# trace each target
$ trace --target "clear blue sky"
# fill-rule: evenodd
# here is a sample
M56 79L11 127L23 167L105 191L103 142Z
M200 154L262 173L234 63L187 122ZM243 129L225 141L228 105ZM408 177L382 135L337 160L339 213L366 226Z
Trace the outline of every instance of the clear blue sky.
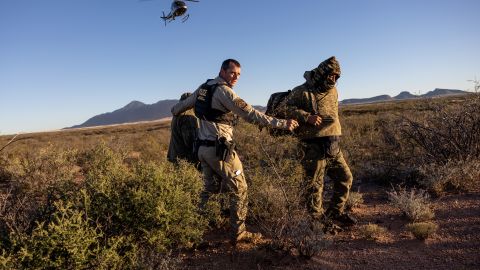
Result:
M163 99L178 99L181 93L188 90L192 91L205 80L217 76L222 60L234 57L242 63L242 76L234 90L250 104L265 105L271 92L290 89L304 82L303 72L315 67L323 60L334 55L340 60L343 73L338 85L341 99L370 97L382 94L396 95L405 90L417 94L440 88L472 90L474 85L466 80L480 78L480 0L302 0L202 0L198 3L189 3L190 19L185 23L174 21L165 27L159 16L170 8L171 0L140 1L136 0L0 0L0 134L56 129L82 123L92 116L121 108L134 99L151 104Z

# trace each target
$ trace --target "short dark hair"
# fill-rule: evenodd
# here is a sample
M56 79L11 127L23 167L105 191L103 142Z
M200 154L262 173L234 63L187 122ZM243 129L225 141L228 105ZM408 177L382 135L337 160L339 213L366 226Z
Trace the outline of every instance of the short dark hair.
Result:
M228 59L224 61L223 62L221 68L223 70L227 70L229 68L230 64L231 63L232 63L236 66L240 68L241 66L239 62L237 60L233 59Z

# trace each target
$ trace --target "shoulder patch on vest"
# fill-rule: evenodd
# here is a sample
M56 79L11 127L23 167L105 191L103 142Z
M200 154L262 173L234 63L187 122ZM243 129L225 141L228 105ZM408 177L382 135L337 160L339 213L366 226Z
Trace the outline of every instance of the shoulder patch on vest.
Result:
M246 112L249 112L249 106L243 99L239 98L235 98L233 101L235 105L241 109Z

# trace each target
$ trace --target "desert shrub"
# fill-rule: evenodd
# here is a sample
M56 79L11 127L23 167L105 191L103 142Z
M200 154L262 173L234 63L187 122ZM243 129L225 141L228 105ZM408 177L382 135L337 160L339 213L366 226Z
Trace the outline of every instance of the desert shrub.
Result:
M169 163L137 163L130 171L120 157L105 147L100 147L87 154L85 166L85 191L86 197L84 204L89 217L100 223L107 237L125 235L132 236L136 241L152 245L158 250L165 251L172 247L190 246L195 242L200 240L205 224L204 220L197 212L198 199L202 184L194 167L182 162L178 168Z
M302 195L301 185L303 174L301 166L295 160L284 159L275 163L271 160L262 167L250 170L249 179L251 183L250 188L250 211L255 219L266 227L271 229L278 228L272 224L277 224L281 228L281 224L291 213L301 209L301 193Z
M370 181L386 186L401 184L411 185L416 184L415 180L418 173L417 167L412 157L422 156L418 150L412 147L401 134L399 127L402 122L401 117L395 112L388 112L372 116L369 122L370 130L368 133L362 133L362 136L358 135L351 140L347 140L346 149L350 154L353 166L352 171L356 179ZM407 109L405 115L413 115L414 113ZM345 126L346 133L349 132L350 126ZM361 128L363 122L359 122L357 129ZM360 117L358 116L353 119L347 120L351 122ZM420 114L426 114L426 111Z
M12 233L11 237L12 241L10 248L2 249L2 256L0 256L0 264L10 269L121 269L130 268L137 265L141 266L137 259L137 245L130 238L122 236L105 239L104 235L99 226L92 226L92 221L87 218L84 213L74 208L72 204L58 201L54 203L56 210L51 221L38 223L31 233Z
M249 185L249 207L250 213L249 220L255 223L266 236L271 239L270 245L275 249L288 250L292 248L298 251L299 255L304 257L309 258L321 251L329 244L329 240L324 235L321 224L312 220L302 204L302 192L301 185L303 177L303 170L300 164L302 153L297 139L291 136L271 137L266 130L261 131L255 126L243 122L235 135L239 150Z
M249 183L249 200L251 211L254 217L263 220L276 220L284 214L287 207L297 207L300 192L299 188L303 177L303 172L299 162L301 155L298 145L298 140L290 136L274 137L270 136L266 130L260 132L256 126L242 122L235 136L243 164L246 176Z
M413 223L409 224L408 223L406 227L408 231L412 233L415 237L416 238L420 240L424 240L428 238L435 233L438 229L438 225L432 222L420 222L416 223Z
M428 166L440 168L447 163L453 166L452 161L467 161L475 163L479 163L480 147L480 97L479 93L466 96L423 100L417 100L377 104L346 106L342 108L342 118L343 130L342 145L349 158L350 165L355 178L361 180L372 180L383 185L402 184L412 186L426 183L422 180L426 175L422 171L422 167ZM460 189L466 188L454 185L449 186ZM437 178L441 183L446 181ZM437 188L444 185L440 183ZM430 189L428 185L424 187Z
M179 257L174 255L170 252L159 254L149 249L143 249L138 252L139 255L137 267L139 269L145 269L166 270L170 270L185 269L181 267L182 259Z
M56 211L51 221L38 223L30 235L22 233L18 234L13 233L11 237L12 243L12 247L8 251L4 250L0 259L1 264L7 268L24 269L71 269L102 268L106 265L112 266L112 261L94 260L103 255L102 253L113 252L107 248L102 249L99 242L102 236L101 229L89 226L89 221L85 218L84 214L73 208L71 204L64 205L61 201L55 202ZM116 256L115 264L119 264L122 260L127 260L129 255L126 251L122 256Z
M478 168L480 164L480 122L480 94L471 94L463 102L452 102L448 104L444 102L429 102L429 109L430 113L423 117L412 118L403 116L399 125L402 143L410 150L410 159L409 163L416 173L416 180L426 188L439 194L446 190L469 190L479 182Z
M241 121L237 128L235 130L235 141L237 145L239 155L245 168L252 170L258 167L272 166L269 163L287 159L299 161L302 155L298 139L291 136L282 136L276 137L270 136L265 128L261 132L257 126Z
M133 140L130 143L133 150L141 153L143 160L148 161L166 161L166 157L168 149L169 142L162 142L167 136L160 137L149 134L145 135L147 136L142 136L141 139Z
M356 181L371 181L388 186L392 183L403 183L409 176L409 171L408 158L410 155L409 150L403 142L397 140L401 138L399 131L398 120L402 115L409 116L414 116L426 114L429 110L419 101L402 101L396 102L340 106L340 119L342 123L342 131L343 135L341 141L342 148Z
M403 124L401 127L402 134L413 144L421 149L426 160L444 164L453 159L457 160L480 159L480 125L480 94L471 94L468 99L461 103L447 106L443 103L431 102L431 115L422 119L415 120L405 117L403 119Z
M345 107L340 111L342 112L340 118L342 126L342 134L341 143L342 151L356 180L367 180L376 179L377 177L379 166L375 163L384 159L380 149L384 148L380 139L380 133L378 129L377 119L381 117L373 113L362 112L361 114L350 112L355 108L349 107Z
M303 213L305 214L297 217L296 222L291 222L289 223L286 231L293 246L298 252L300 256L309 259L324 250L331 244L331 240L324 234L323 230L323 226L320 221L313 220L309 218L307 213Z
M423 190L413 188L409 191L406 190L406 188L400 188L397 190L394 189L390 192L388 192L388 196L390 201L395 207L399 208L402 212L409 220L417 222L422 221L426 221L430 220L434 218L434 213L431 208L431 204L429 200L429 195Z
M474 159L469 160L451 160L444 164L432 163L422 165L419 169L421 175L419 177L419 183L430 191L437 195L441 195L446 191L456 190L463 191L468 191L475 190L480 184L480 160Z
M78 167L76 165L77 151L72 149L61 150L57 149L52 145L50 145L33 152L27 152L25 156L20 159L20 167L16 175L17 179L26 189L42 193L51 183L63 180L69 180L74 179L78 171Z
M360 205L364 202L362 193L358 192L350 192L346 202L345 205L346 210L350 210Z
M286 214L285 210L288 206L282 190L278 187L271 184L267 184L256 188L251 196L255 197L252 200L251 211L256 219L269 224L281 221L287 213Z
M115 152L103 143L83 152L52 150L41 155L22 157L16 165L15 178L20 177L0 191L0 263L4 268L79 269L91 268L100 269L174 269L179 261L167 254L168 250L190 246L199 241L206 227L205 219L197 213L197 205L202 183L197 171L189 164L181 163L177 166L164 162L156 163L143 161L139 159L128 163L124 163L124 152Z
M211 194L208 202L202 214L208 223L210 228L220 228L228 224L228 219L230 211L229 206L229 197L228 193L222 192L223 193Z
M4 185L13 178L13 171L9 169L10 163L9 159L3 156L0 156L0 185Z
M8 171L11 178L0 191L0 229L2 238L4 243L8 242L8 232L24 233L32 231L37 221L49 220L54 210L53 202L61 198L65 199L75 197L75 193L77 189L77 184L75 180L79 172L78 166L76 166L76 151L73 150L61 151L50 146L14 158L10 157L4 167Z
M268 166L252 171L249 177L251 180L249 200L250 206L250 217L266 236L272 239L272 245L280 248L293 247L297 248L299 251L308 249L308 243L313 243L308 240L315 236L313 231L298 223L310 219L309 215L305 212L302 202L300 185L302 176L301 167L292 161L283 160L282 166L276 167L277 174L271 174L272 168ZM303 239L302 241L297 239Z
M384 236L386 232L385 228L378 225L369 223L369 224L359 226L358 230L360 237L361 237L368 240L377 240Z

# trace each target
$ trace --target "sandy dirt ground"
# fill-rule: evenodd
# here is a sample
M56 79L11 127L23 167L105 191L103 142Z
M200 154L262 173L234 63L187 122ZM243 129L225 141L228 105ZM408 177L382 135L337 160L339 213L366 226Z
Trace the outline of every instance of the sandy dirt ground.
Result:
M389 204L385 188L373 185L362 187L364 203L352 211L359 220L359 224L334 236L329 246L319 254L310 259L304 259L296 255L294 251L286 252L276 252L269 249L266 243L268 239L256 244L241 244L234 248L227 241L228 237L225 231L220 230L212 232L206 237L210 243L206 248L187 252L180 254L183 263L179 266L183 269L338 269L480 269L480 191L458 194L449 194L436 199L432 199L435 213L434 222L439 225L438 231L430 238L424 241L417 240L406 230L405 225L409 223L398 210ZM387 232L377 240L367 240L360 237L358 229L362 224L374 223L386 228Z

